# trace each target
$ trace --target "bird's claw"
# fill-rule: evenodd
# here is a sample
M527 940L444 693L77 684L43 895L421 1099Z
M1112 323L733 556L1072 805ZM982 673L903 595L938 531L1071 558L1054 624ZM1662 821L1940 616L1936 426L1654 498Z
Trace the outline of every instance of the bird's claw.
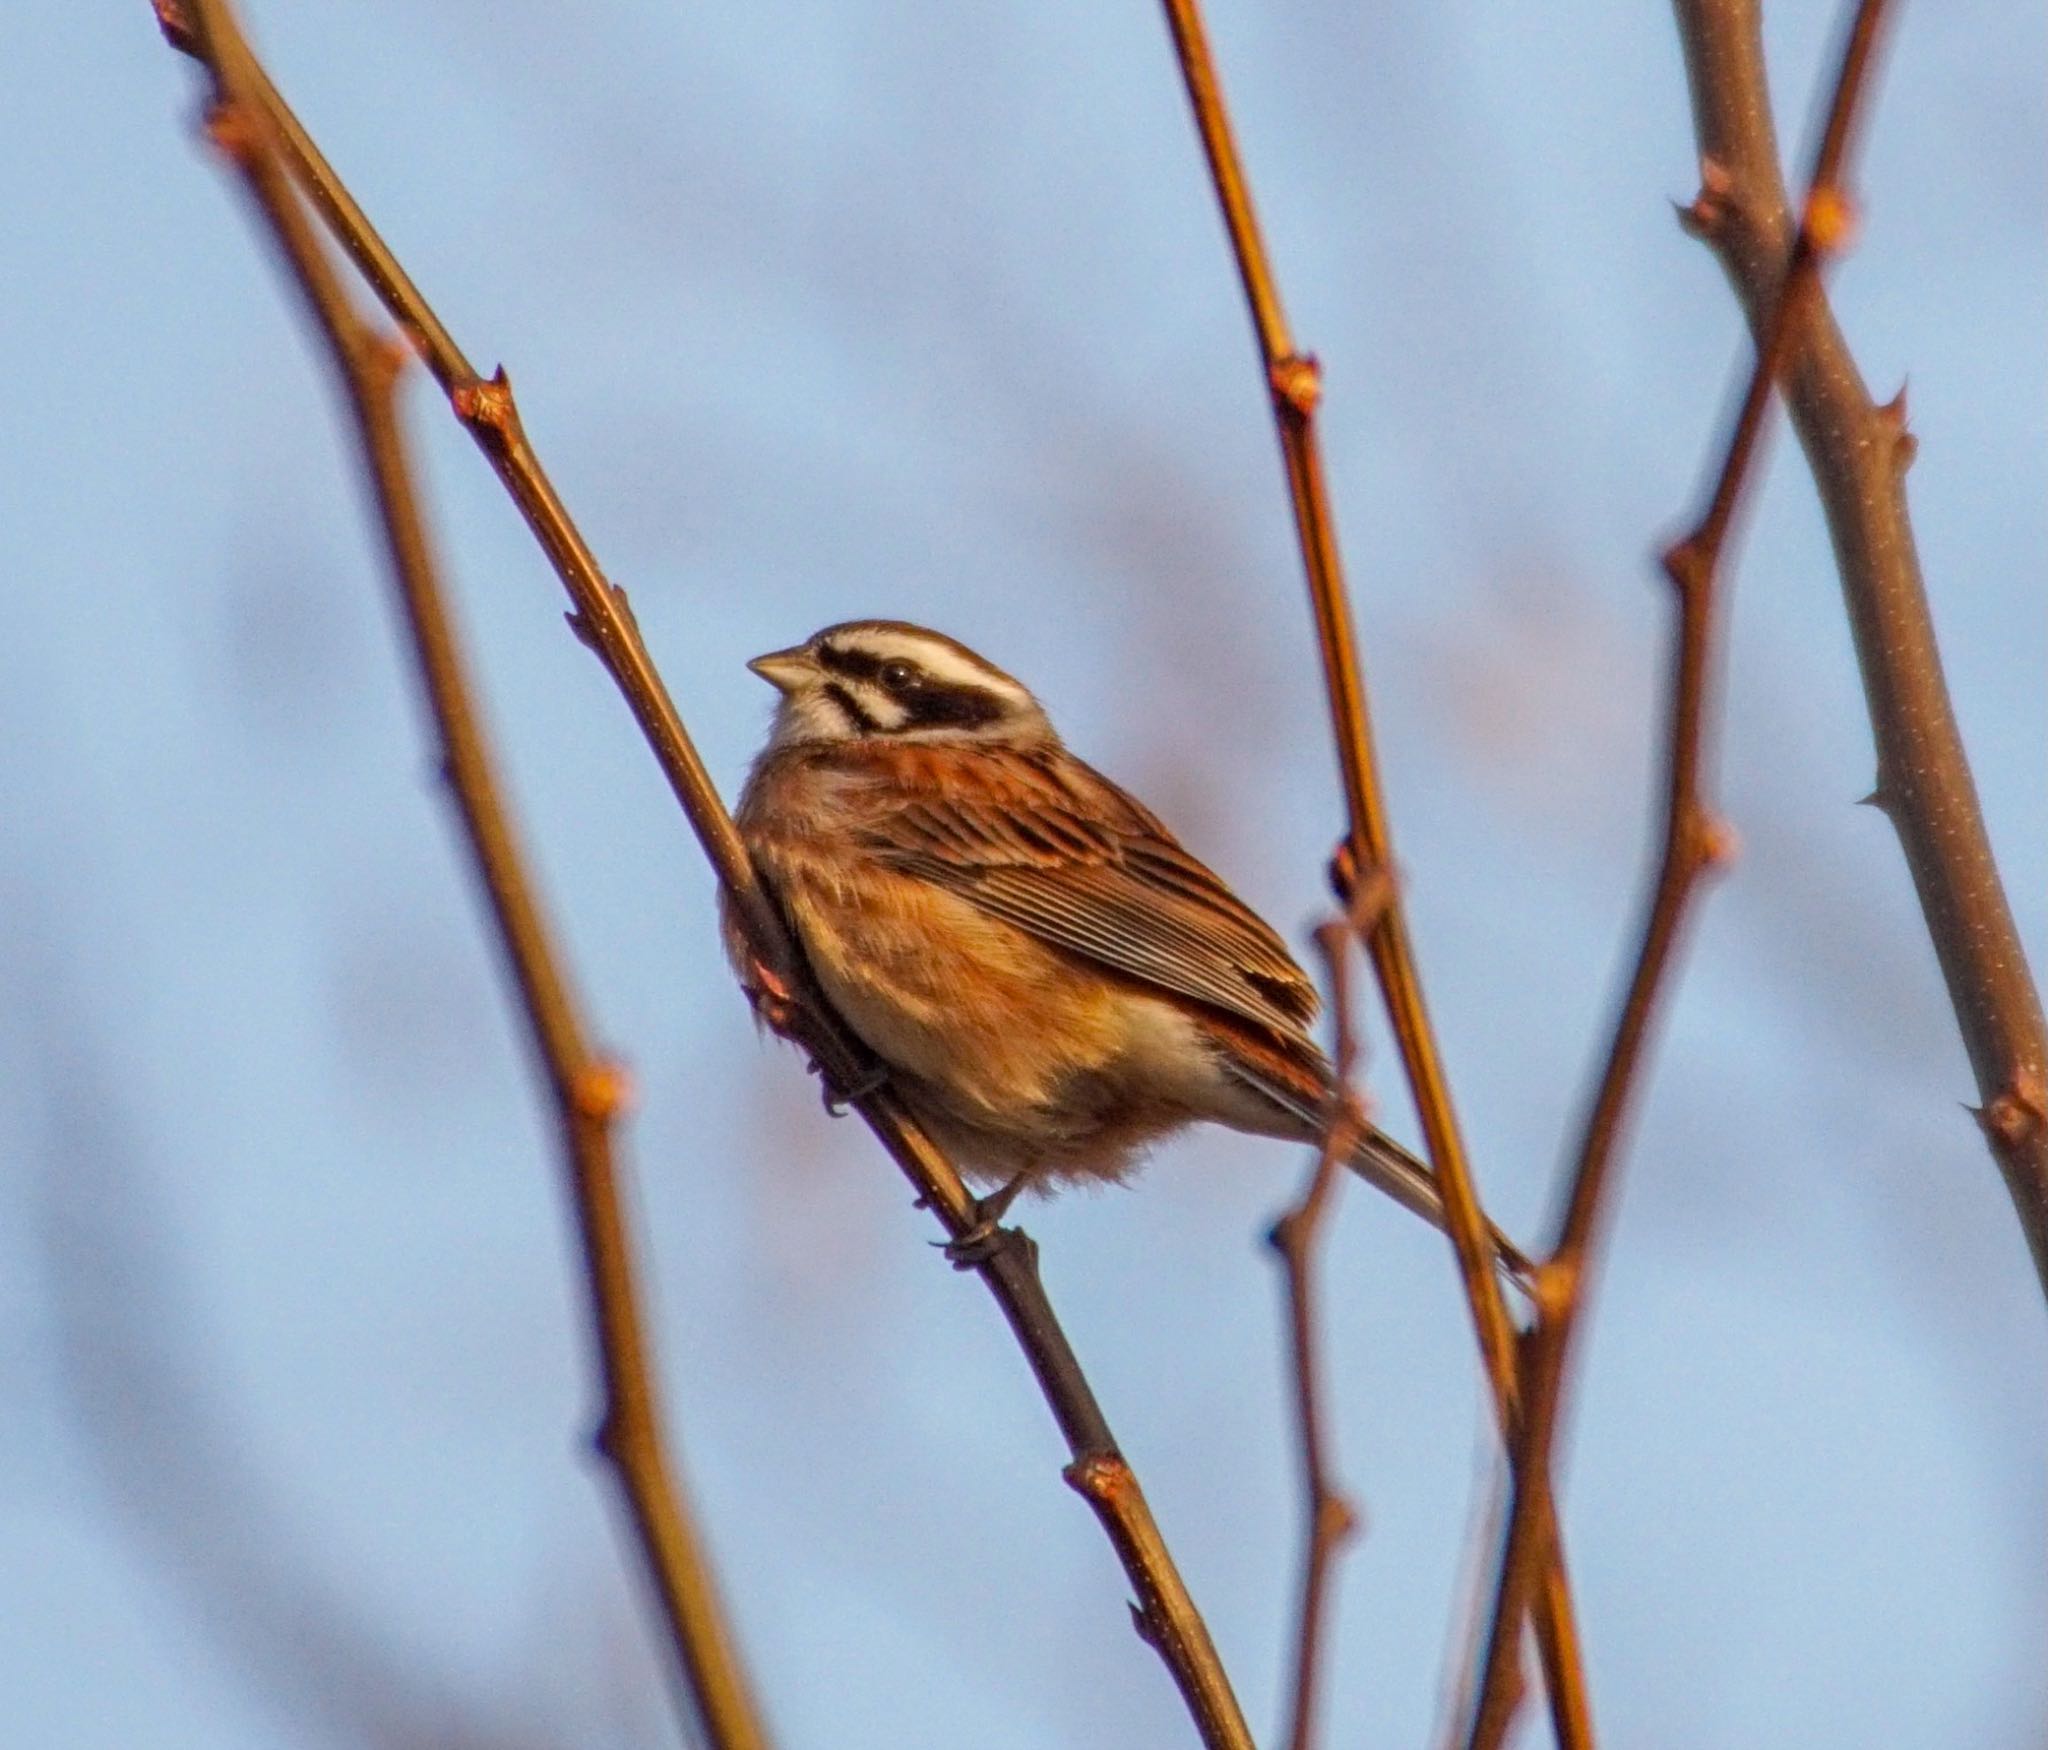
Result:
M1361 875L1361 864L1352 841L1347 838L1337 846L1327 866L1328 880L1352 927L1364 931L1370 930L1393 901L1395 878L1384 863L1371 866Z
M1024 1187L1029 1177L1028 1173L1019 1173L991 1194L976 1200L971 1211L974 1220L965 1231L940 1245L946 1257L959 1270L978 1268L989 1261L1004 1244L1012 1240L1030 1244L1019 1230L1001 1228L999 1224Z
M837 1084L814 1059L809 1067L821 1077L823 1106L828 1114L835 1117L843 1115L850 1107L878 1092L887 1085L889 1078L887 1067L879 1063L873 1064L852 1082L842 1087Z
M1002 1244L1005 1231L999 1224L999 1212L981 1214L986 1199L976 1203L977 1219L966 1231L945 1242L934 1242L956 1270L964 1271L978 1268L990 1260Z
M1357 858L1351 842L1347 839L1338 845L1327 865L1327 876L1333 892L1341 904L1349 905L1357 883Z

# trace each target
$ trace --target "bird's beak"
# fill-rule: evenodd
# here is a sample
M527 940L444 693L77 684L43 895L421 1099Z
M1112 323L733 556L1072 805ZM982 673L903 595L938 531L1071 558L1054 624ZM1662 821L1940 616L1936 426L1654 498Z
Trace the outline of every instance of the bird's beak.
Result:
M746 667L785 694L793 692L815 673L815 666L804 647L799 646L762 655L748 662Z

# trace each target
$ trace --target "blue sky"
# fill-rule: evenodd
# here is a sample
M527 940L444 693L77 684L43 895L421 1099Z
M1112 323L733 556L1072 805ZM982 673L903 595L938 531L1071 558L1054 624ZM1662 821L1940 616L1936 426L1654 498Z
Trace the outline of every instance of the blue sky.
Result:
M453 1742L602 1745L676 1742L620 1531L579 1443L593 1404L553 1149L431 765L330 393L232 188L191 137L196 86L146 12L28 0L0 135L10 220L0 516L15 584L0 744L6 1017L0 1026L0 1680L24 1744L227 1749L387 1740L428 1719ZM614 7L373 3L256 14L273 72L473 356L512 368L528 424L728 789L762 736L769 701L743 659L857 614L938 623L1025 677L1082 753L1134 787L1299 942L1340 813L1279 475L1236 286L1154 8ZM1688 1746L2006 1746L2039 1741L2045 1325L2022 1243L1969 1119L1970 1081L1889 828L1860 808L1871 756L1830 557L1804 469L1780 431L1737 556L1717 779L1745 855L1705 908L1634 1139L1572 1423L1567 1514L1599 1716L1612 1742ZM1537 1223L1627 949L1646 859L1663 606L1648 555L1685 518L1744 342L1718 270L1670 219L1696 181L1678 50L1662 10L1217 6L1211 23L1297 334L1326 365L1326 439L1419 949L1488 1201L1517 1230ZM630 1142L669 1407L749 1657L786 1745L1172 1745L1187 1735L1015 1351L982 1292L938 1263L892 1169L750 1025L718 962L708 876L616 697L561 624L559 591L490 477L420 383L410 425L525 835L595 1019L643 1091ZM1993 837L2041 965L2044 507L2044 20L2035 8L1904 7L1864 148L1865 227L1833 295L1872 385L1912 387L1914 522ZM1216 1135L1164 1148L1135 1189L1030 1209L1053 1293L1262 1733L1278 1722L1298 1530L1274 1272L1258 1240L1305 1164L1278 1146ZM1335 1224L1328 1303L1341 1468L1368 1521L1341 1574L1330 1741L1422 1742L1439 1703L1488 1448L1469 1338L1442 1242L1357 1195ZM1800 139L1836 9L1777 7L1769 38L1782 131ZM1411 1127L1376 1015L1370 1084L1392 1129Z

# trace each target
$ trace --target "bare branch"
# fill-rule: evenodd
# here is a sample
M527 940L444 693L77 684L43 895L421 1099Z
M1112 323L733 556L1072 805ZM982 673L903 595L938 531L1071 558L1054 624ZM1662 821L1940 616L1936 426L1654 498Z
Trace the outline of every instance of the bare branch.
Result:
M1468 1741L1474 1750L1490 1750L1503 1740L1512 1717L1521 1612L1542 1551L1541 1529L1555 1514L1550 1463L1564 1375L1580 1311L1620 1129L1642 1080L1647 1039L1701 877L1733 854L1733 834L1706 801L1702 774L1720 566L1730 528L1760 442L1772 387L1787 355L1793 315L1817 284L1820 263L1848 239L1843 167L1885 1L1860 0L1850 24L1821 141L1815 153L1801 225L1771 314L1764 326L1706 503L1694 527L1662 556L1678 611L1672 655L1662 850L1635 966L1586 1119L1555 1245L1536 1277L1537 1324L1525 1340L1523 1421L1513 1448L1513 1492L1480 1692Z
M1248 304L1277 427L1310 595L1349 815L1349 833L1334 870L1341 895L1348 898L1352 884L1393 867L1391 838L1380 787L1356 642L1314 417L1321 392L1317 361L1295 348L1259 227L1197 0L1164 0L1175 49ZM1497 1254L1475 1189L1398 895L1384 907L1366 939L1421 1123L1504 1439L1512 1443L1518 1426L1516 1339L1496 1268ZM1538 1619L1549 1696L1561 1743L1590 1743L1590 1723L1563 1554L1553 1538L1546 1552L1546 1583Z
M1874 404L1823 294L1814 294L1791 316L1783 380L1789 415L1806 455L1830 530L1877 747L1877 781L1868 800L1883 810L1899 837L1978 1085L1982 1133L2005 1179L2045 1291L2048 1287L2048 1026L1995 863L1946 683L1905 497L1904 475L1914 453L1902 396ZM1756 0L1675 0L1706 187L1681 218L1715 250L1754 331L1761 332L1782 280L1792 223L1779 166Z
M703 1731L718 1750L763 1750L768 1742L730 1635L697 1531L680 1495L662 1440L616 1180L611 1127L628 1097L624 1072L591 1047L523 864L471 697L455 632L438 583L395 412L394 386L404 355L359 318L286 177L270 123L247 74L253 61L223 0L194 0L192 43L214 80L208 133L238 170L330 351L348 398L426 698L442 743L447 777L559 1117L581 1228L607 1395L598 1443L622 1484Z
M1391 898L1392 882L1382 873L1377 883L1362 884L1347 914L1318 928L1317 941L1325 966L1333 1028L1337 1099L1318 1156L1298 1202L1277 1221L1268 1236L1283 1265L1304 1499L1304 1548L1296 1624L1294 1669L1287 1742L1291 1750L1307 1750L1313 1741L1330 1582L1336 1553L1357 1528L1357 1512L1332 1479L1325 1421L1314 1268L1317 1243L1343 1167L1366 1128L1366 1117L1354 1084L1359 1054L1350 971L1350 944L1354 933L1371 928L1372 914Z
M874 1062L818 994L642 641L624 592L608 582L527 440L506 372L479 376L253 58L247 89L275 132L290 172L394 319L410 337L522 514L571 597L570 625L608 670L636 718L744 931L765 986L788 995L787 1029L833 1088L870 1089L852 1102L952 1239L976 1227L973 1200L952 1165L880 1083ZM1135 1592L1141 1633L1159 1652L1210 1750L1250 1750L1252 1740L1212 1640L1046 1296L1029 1236L1005 1228L974 1264L1009 1323L1071 1451L1064 1477L1096 1512ZM170 42L192 53L183 0L154 0Z

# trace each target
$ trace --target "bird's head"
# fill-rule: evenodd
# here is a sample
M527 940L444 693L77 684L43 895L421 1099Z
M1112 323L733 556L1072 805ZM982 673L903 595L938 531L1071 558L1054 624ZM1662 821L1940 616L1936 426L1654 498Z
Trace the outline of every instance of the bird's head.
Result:
M800 645L754 658L747 666L782 693L771 738L774 746L878 738L923 741L965 741L1022 746L1053 744L1057 739L1040 705L1025 687L993 664L946 635L904 622L862 619L827 627Z

